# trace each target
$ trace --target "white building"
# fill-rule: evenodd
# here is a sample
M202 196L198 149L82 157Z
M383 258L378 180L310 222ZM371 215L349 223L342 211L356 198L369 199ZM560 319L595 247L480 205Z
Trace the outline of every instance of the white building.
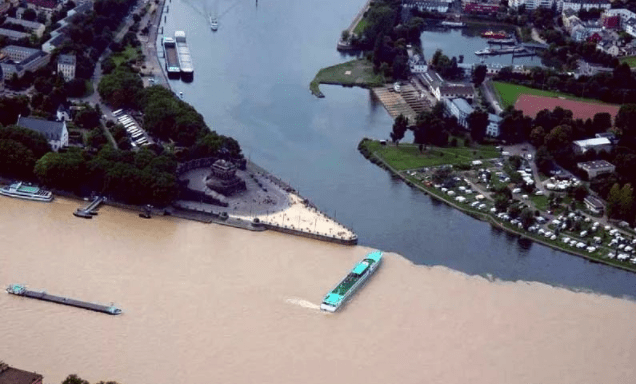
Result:
M420 55L416 54L411 57L409 61L409 65L411 73L425 73L428 69L427 63L426 62Z
M628 19L624 24L623 28L626 32L632 36L636 37L636 18L632 18Z
M33 33L38 37L41 37L45 29L45 25L40 23L26 20L9 17L7 17L4 23L19 25L27 29Z
M443 101L446 108L448 114L456 117L459 125L467 129L469 128L467 119L470 114L475 110L473 108L465 99L459 98L452 99L448 98Z
M436 12L441 13L445 13L449 11L449 7L452 1L444 0L402 0L402 6L405 8L416 8L420 11Z
M68 132L65 121L59 122L27 117L23 117L19 116L16 125L43 134L46 138L53 151L57 152L60 148L68 146Z
M74 79L75 77L76 63L76 59L75 55L65 55L61 54L58 58L57 68L58 72L62 74L66 82Z
M602 137L604 138L594 138L576 141L573 142L573 148L576 154L582 154L590 150L597 152L603 151L610 152L612 148L611 142L608 138Z
M521 6L525 6L526 10L533 10L539 8L551 8L555 4L555 0L508 0L508 6L512 8L518 8Z
M586 172L590 180L600 175L608 173L613 173L615 170L615 166L612 164L604 160L597 160L593 161L578 163L576 166Z
M32 72L48 64L50 60L50 56L44 52L36 49L12 45L1 48L0 52L6 56L0 61L0 65L4 79L10 79L15 74L18 76L23 76L24 72L28 70Z
M488 117L489 122L486 131L486 135L492 137L498 137L500 134L500 126L502 118L499 116L495 114L490 114L489 112Z
M588 11L592 9L610 9L611 5L610 0L565 0L557 2L557 10L563 11L567 9L571 9L577 12L583 9Z

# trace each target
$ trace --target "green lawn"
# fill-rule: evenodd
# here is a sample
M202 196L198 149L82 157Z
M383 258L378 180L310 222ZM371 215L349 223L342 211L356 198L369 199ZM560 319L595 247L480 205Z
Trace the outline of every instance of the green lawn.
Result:
M364 31L366 28L368 24L367 20L364 18L362 18L358 23L354 29L353 33L357 36L361 36L361 35Z
M384 146L376 141L366 141L364 144L370 152L374 152L378 155L390 165L399 171L404 170L448 164L453 164L468 163L474 160L485 159L499 157L500 153L494 146L481 146L468 148L464 147L449 147L445 148L435 147L429 147L421 154L417 145L411 144L401 144L398 146L388 145Z
M636 56L631 56L629 57L624 57L619 59L619 60L621 63L625 62L631 67L636 67Z
M321 95L319 88L319 84L335 84L356 86L369 87L383 86L385 83L384 75L373 73L373 65L370 61L363 59L357 59L348 62L321 69L311 83L310 88L313 94L317 96Z
M530 199L534 204L537 210L544 211L548 209L548 198L545 196L539 196L532 194L530 197Z
M518 98L522 94L551 97L557 97L572 100L600 103L600 101L593 99L588 99L576 97L568 94L558 92L546 91L514 84L495 81L493 85L498 95L504 109L515 104Z
M128 45L122 52L112 53L112 59L115 65L118 66L125 62L138 57L140 53L138 49Z

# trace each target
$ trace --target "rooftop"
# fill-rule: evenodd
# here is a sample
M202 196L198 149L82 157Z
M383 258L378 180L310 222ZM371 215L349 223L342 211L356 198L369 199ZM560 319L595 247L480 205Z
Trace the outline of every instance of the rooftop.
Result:
M43 134L49 139L59 140L62 134L64 125L63 122L59 122L51 121L41 119L26 117L19 117L18 120L17 125L21 127L29 129Z
M468 115L469 114L473 112L474 110L470 104L464 99L460 98L455 98L457 99L452 99L451 102L463 113Z
M40 23L11 17L7 17L5 21L6 22L8 23L20 25L30 29L38 29L42 27L44 27L44 25Z
M582 140L574 141L574 144L583 147L601 145L607 145L611 144L610 140L607 138L601 137L603 138L593 138Z
M38 49L26 47L14 45L10 45L5 47L0 51L4 52L9 51L18 51L31 55L41 51Z
M3 28L0 28L0 35L10 37L8 38L18 39L30 36L30 34L26 33Z
M6 364L0 361L0 384L28 384L41 383L43 376L38 374L10 367Z
M70 55L60 54L58 58L58 64L64 64L71 65L75 65L76 61L76 59L75 55Z

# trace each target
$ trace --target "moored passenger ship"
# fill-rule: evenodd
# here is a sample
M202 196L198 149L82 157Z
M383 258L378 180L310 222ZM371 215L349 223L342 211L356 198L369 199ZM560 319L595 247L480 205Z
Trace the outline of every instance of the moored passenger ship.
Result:
M53 196L51 192L39 188L35 186L27 185L21 182L17 182L5 187L0 188L0 194L6 196L30 200L41 201L49 202L53 200Z
M352 269L350 273L331 291L326 295L321 304L321 310L330 312L334 312L340 308L353 293L358 289L360 285L364 283L377 268L381 262L383 253L380 251L375 251L370 253Z

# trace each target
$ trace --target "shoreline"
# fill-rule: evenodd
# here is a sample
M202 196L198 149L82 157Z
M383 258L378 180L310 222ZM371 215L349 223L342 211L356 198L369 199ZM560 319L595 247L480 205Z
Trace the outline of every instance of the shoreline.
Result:
M522 239L526 239L543 245L555 250L586 259L591 262L602 264L630 272L636 273L636 267L625 263L621 263L614 259L606 259L582 253L578 253L573 250L556 245L530 233L520 232L518 229L512 228L498 221L489 214L479 211L475 211L462 206L441 196L437 190L423 186L404 175L395 169L379 156L375 152L371 153L359 149L360 153L371 162L386 170L392 175L399 177L406 185L417 189L435 199L442 202L459 211L481 221L487 222L499 229L517 236Z

